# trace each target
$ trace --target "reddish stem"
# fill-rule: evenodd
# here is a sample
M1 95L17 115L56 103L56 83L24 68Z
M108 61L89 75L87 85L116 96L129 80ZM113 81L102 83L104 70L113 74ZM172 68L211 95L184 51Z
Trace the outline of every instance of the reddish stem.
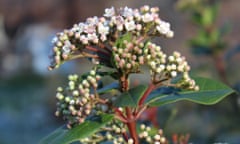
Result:
M114 108L115 114L116 114L124 120L125 123L127 118L124 116L124 115L118 108Z
M133 144L139 144L138 133L137 135L136 126L136 118L132 111L133 110L129 107L126 107L126 120L128 120L124 123L127 125L130 135L134 142ZM122 92L124 92L128 91L129 87L128 74L124 74L126 75L122 75L120 79L121 89ZM115 111L118 113L119 113L119 111Z
M128 91L129 87L128 74L124 74L126 75L122 75L120 79L121 89L122 92Z
M127 124L128 130L129 128L129 133L130 133L132 140L133 138L134 144L139 144L139 141L138 136L136 130L136 120L130 108L128 107L126 107L126 112L128 120Z
M140 100L139 101L138 106L142 106L144 102L148 96L152 91L155 87L155 86L152 82L144 93Z
M135 41L138 43L142 42L146 37L143 36L138 39Z
M104 49L110 53L112 53L112 52L107 46L102 43L99 43L99 47L103 49Z
M126 132L125 132L121 134L123 135L123 137L126 142L128 141L128 136Z
M92 51L101 53L105 55L110 56L110 54L108 52L104 51L101 50L90 46L86 46L86 49Z

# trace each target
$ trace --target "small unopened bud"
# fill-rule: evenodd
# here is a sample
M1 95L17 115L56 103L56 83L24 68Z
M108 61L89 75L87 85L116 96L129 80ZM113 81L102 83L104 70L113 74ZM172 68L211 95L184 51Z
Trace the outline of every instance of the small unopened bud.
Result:
M155 141L156 140L160 140L161 136L157 134L157 135L154 136Z
M135 141L131 138L129 139L128 140L128 144L133 144L134 142Z
M147 127L143 124L140 125L141 130L143 130Z
M172 71L171 73L171 77L176 77L177 76L177 72L176 71Z

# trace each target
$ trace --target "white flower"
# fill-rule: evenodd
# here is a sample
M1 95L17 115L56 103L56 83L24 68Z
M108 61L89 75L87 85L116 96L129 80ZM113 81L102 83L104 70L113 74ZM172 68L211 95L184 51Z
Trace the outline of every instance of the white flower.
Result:
M64 54L69 54L71 51L71 45L70 41L65 41L65 43L63 47L62 48Z
M130 22L125 22L125 27L127 31L131 31L135 29L136 27L135 22L133 21L128 21Z
M124 18L121 16L113 16L111 19L110 24L111 22L117 25L123 25L124 23Z
M159 31L158 32L162 34L167 34L170 30L171 32L170 28L170 24L167 22L161 21L160 24L155 28Z
M115 11L114 7L109 8L105 9L105 12L104 16L107 17L111 17L115 15Z
M75 24L71 29L70 31L73 32L79 32L79 26Z
M133 16L133 14L134 14L132 9L127 7L123 8L125 9L121 9L121 15L125 17Z
M141 15L137 9L135 10L134 10L133 14L135 18L139 21L141 19Z
M106 41L107 39L106 35L101 35L100 37L101 41Z
M82 23L79 23L78 26L78 32L81 33L83 32L85 27L86 27L86 24Z
M109 27L108 26L104 26L104 25L100 23L99 25L98 23L98 33L103 35L107 35L109 32Z
M97 33L92 33L94 34L88 34L87 36L88 40L90 40L95 43L98 43L98 39L99 40L97 35L95 34Z
M143 15L142 18L143 22L145 22L145 23L153 21L153 19L154 19L152 15L148 13L147 13Z
M88 44L88 39L85 35L81 35L80 38L81 42L84 44Z
M92 25L86 25L84 28L84 32L88 33L89 34L95 33L96 31L96 26Z
M99 21L98 17L96 16L88 18L87 17L86 23L90 25L96 25Z

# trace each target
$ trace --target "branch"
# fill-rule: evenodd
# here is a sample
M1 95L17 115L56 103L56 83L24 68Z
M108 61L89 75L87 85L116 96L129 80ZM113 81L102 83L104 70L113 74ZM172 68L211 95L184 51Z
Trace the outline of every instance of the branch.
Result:
M155 89L155 86L152 82L144 93L140 100L139 101L138 106L142 106L144 102L148 96L152 91L153 90Z

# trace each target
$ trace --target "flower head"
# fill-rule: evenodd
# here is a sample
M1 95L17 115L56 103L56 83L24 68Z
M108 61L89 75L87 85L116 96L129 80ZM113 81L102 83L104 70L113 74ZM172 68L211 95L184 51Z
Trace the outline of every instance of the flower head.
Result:
M68 121L68 126L69 128L74 125L80 123L84 122L87 117L91 114L95 112L93 110L94 108L97 103L95 94L92 91L98 87L98 81L100 77L101 76L97 75L95 70L91 70L86 78L84 79L81 78L76 75L69 75L69 80L68 85L65 89L61 87L60 86L57 90L56 97L58 101L57 106L56 116L63 116L64 119Z
M115 15L115 11L114 7L109 8L105 9L105 11L104 16L107 17L111 17Z
M99 59L100 63L107 66L111 66L110 62L108 62L102 57L109 57L113 56L112 48L116 43L122 37L126 34L131 34L133 39L137 40L141 35L146 37L142 38L140 42L146 42L150 37L163 36L168 37L172 37L173 33L170 28L170 24L168 22L162 21L159 17L157 8L150 8L149 6L145 6L139 9L127 8L129 7L120 8L117 10L113 7L105 9L105 12L102 17L93 17L87 18L86 22L81 22L78 24L76 24L71 28L62 32L57 34L53 41L54 47L50 69L56 68L66 61L76 58L83 57L87 57L93 59ZM131 67L129 63L127 67ZM90 50L89 47L93 47Z

